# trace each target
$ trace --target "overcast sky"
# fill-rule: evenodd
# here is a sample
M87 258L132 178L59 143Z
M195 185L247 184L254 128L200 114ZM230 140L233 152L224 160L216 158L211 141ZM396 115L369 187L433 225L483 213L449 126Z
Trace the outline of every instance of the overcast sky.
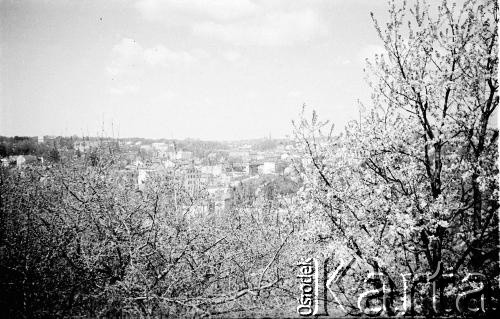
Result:
M107 133L122 137L193 138L227 140L268 136L281 137L291 133L291 120L297 118L303 103L319 112L320 117L332 120L340 129L348 120L358 117L356 99L367 100L369 95L363 73L364 59L381 49L370 18L370 10L383 20L385 16L386 1L380 0L309 0L305 1L281 0L215 0L27 1L0 0L0 135L96 135L103 126Z

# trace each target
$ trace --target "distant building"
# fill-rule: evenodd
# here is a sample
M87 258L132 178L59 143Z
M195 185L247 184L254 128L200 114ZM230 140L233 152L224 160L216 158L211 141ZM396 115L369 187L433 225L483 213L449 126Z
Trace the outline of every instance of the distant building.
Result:
M232 171L242 173L248 175L249 173L249 163L247 162L236 162L232 163Z
M152 143L152 147L156 152L159 157L165 157L171 159L170 154L175 151L175 147L174 144L170 143L171 144L161 143Z
M44 136L38 136L38 143L40 144L44 143Z
M150 145L141 145L140 148L142 150L148 152L153 150L152 146Z
M255 159L256 160L261 161L265 159L265 157L266 157L264 152L260 152L256 153L254 157Z
M19 155L18 157L17 155L16 161L16 165L18 168L22 168L22 167L26 162L26 160L24 156L23 155Z
M151 144L154 149L160 149L167 146L166 145L165 143L153 143Z
M215 213L223 211L230 206L230 202L232 198L231 193L227 187L214 187L210 188L206 188L209 195L209 200L208 209L210 213Z
M248 160L250 157L250 153L247 151L232 151L231 153L230 151L228 155L230 159L238 159L244 161Z
M169 159L170 160L175 160L176 158L176 152L174 151L171 151L167 152L167 153L165 157Z
M75 141L73 144L74 149L83 153L89 150L89 149L98 147L99 143L98 141L80 140L82 141Z
M274 174L276 170L276 166L275 162L264 162L262 168L262 174Z
M149 177L148 170L144 169L139 169L138 171L137 180L138 189L143 190L145 186L145 183Z
M172 161L167 159L167 160L162 161L162 165L163 164L165 168L170 169L175 167L175 163Z
M217 182L216 184L220 186L228 186L231 180L231 177L225 173L223 173L218 177Z
M201 190L202 186L202 175L200 171L196 168L192 166L186 169L184 173L184 186L191 196L195 195L196 194Z
M133 164L128 166L131 170L137 170L137 185L139 190L143 190L149 178L161 178L166 176L170 173L164 162L157 162L149 163L146 165L139 161L137 161Z
M141 159L136 159L130 164L132 165L136 168L140 168L144 167L144 165L143 161L139 160Z
M250 163L249 166L249 175L254 176L259 174L259 167L263 166L262 165L262 163Z
M218 162L218 157L216 153L209 153L207 157L208 163L212 165Z
M210 165L206 166L202 166L200 167L200 171L205 174L210 174L216 177L220 176L224 171L222 165Z
M188 160L192 158L192 152L186 151L178 151L176 155L176 159L181 160Z
M17 169L18 168L22 168L27 165L30 164L35 164L39 162L41 160L43 164L43 158L37 158L36 156L30 155L20 155L15 157L15 161Z

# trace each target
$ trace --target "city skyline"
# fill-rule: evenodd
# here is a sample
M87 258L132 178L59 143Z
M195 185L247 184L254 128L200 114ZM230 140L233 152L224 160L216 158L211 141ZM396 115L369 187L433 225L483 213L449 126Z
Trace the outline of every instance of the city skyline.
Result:
M271 136L281 138L292 133L291 119L297 119L303 104L310 110L315 109L323 119L329 119L335 124L337 133L350 120L358 118L356 99L369 103L368 87L364 80L365 59L383 50L369 17L372 10L379 19L384 19L386 1L310 1L306 2L272 1L214 1L209 7L202 0L178 1L133 0L105 2L89 1L76 3L64 1L1 1L0 102L0 135L89 135L94 136L103 130L110 135L129 137L219 140L242 140Z

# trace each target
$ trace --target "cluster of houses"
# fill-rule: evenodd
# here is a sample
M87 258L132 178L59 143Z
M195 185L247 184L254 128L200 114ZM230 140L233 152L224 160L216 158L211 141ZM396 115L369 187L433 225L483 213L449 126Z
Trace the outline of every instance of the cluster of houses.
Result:
M43 157L39 157L32 155L13 155L15 156L10 156L0 159L1 163L1 166L6 168L11 167L16 167L20 169L29 164L39 163L43 164L44 160L44 158Z
M179 150L174 143L153 143L144 145L140 142L122 142L121 152L128 155L128 161L122 165L117 174L120 180L141 191L147 187L156 179L167 179L175 181L182 186L182 190L186 196L197 199L196 205L190 208L200 213L224 211L231 206L234 189L257 179L262 176L281 175L293 178L295 169L293 163L297 156L290 145L280 145L275 149L267 151L253 151L250 145L237 145L228 150L213 151L202 158L187 150ZM22 168L32 163L43 163L43 158L30 155L18 155L0 159L2 166ZM73 145L74 152L79 152L85 156L89 150L102 146L103 141L85 139L75 141Z
M203 198L193 209L201 213L222 211L230 207L232 202L232 190L263 175L285 175L292 176L294 171L292 162L293 158L289 153L292 148L279 147L275 150L266 152L250 151L246 145L230 151L223 151L224 155L218 152L209 153L205 158L198 158L191 152L183 150L177 150L173 143L153 143L149 145L140 145L140 150L152 154L147 161L136 159L123 168L122 173L135 182L139 190L143 190L154 179L163 177L177 180L183 187L187 194L193 198Z

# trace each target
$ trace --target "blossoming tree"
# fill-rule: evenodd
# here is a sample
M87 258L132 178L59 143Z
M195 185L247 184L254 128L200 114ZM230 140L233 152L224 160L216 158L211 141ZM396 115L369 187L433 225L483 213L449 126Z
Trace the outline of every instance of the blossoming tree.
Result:
M461 6L444 1L437 8L419 1L412 8L392 1L389 8L389 21L383 25L372 15L375 27L386 51L367 63L368 82L372 90L372 104L361 107L360 121L350 123L341 135L334 137L323 132L327 123L319 121L315 113L311 121L303 118L295 124L296 134L308 158L302 171L306 185L302 194L305 201L315 203L304 208L317 213L317 224L313 232L325 251L334 250L339 257L353 256L368 268L384 275L393 298L385 298L384 309L390 315L396 289L403 281L401 274L407 273L415 278L418 273L436 273L440 268L450 278L459 278L470 271L481 272L491 283L498 279L498 152L497 145L498 131L493 119L498 102L498 39L497 35L498 9L495 1L468 1ZM440 298L453 293L441 278L438 284ZM422 312L431 306L423 303ZM362 268L350 270L359 274ZM455 293L460 292L461 287L455 286Z

